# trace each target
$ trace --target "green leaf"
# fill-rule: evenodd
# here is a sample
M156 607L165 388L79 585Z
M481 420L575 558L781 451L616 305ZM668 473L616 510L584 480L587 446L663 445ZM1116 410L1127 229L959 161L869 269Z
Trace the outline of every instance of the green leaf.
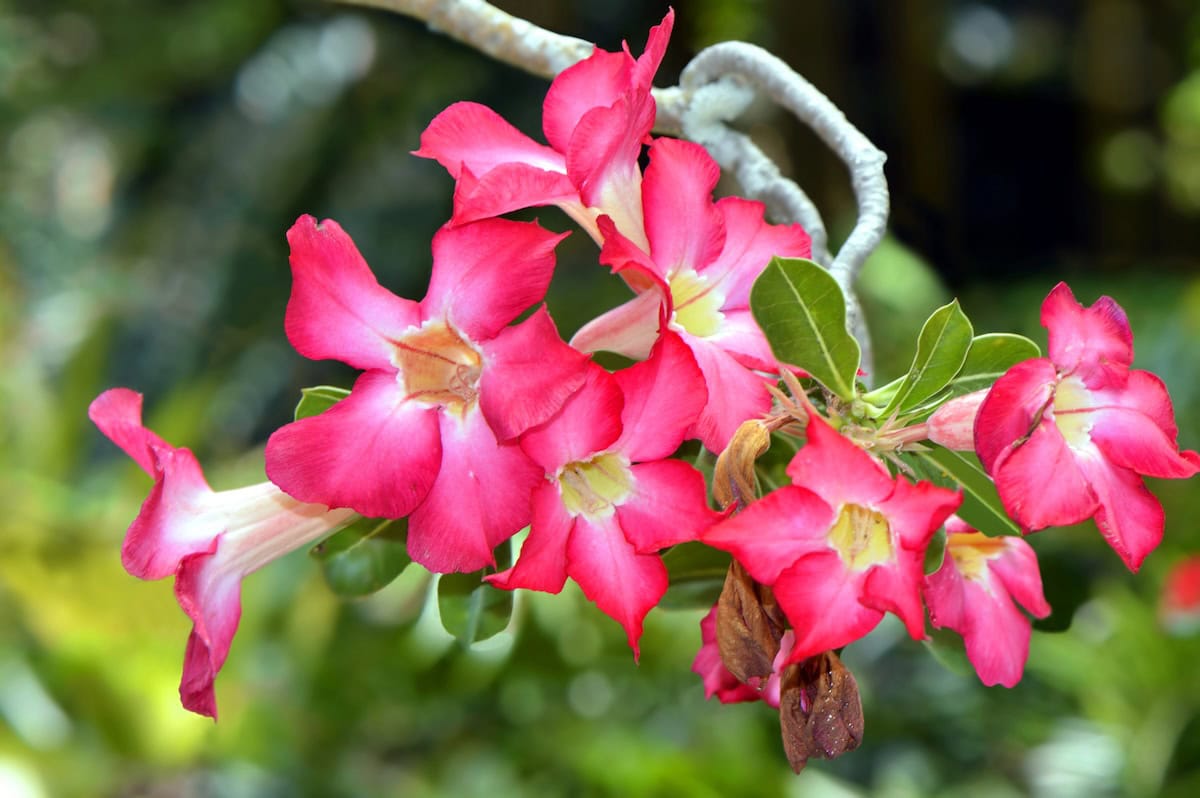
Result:
M320 414L350 394L349 390L331 386L315 386L301 389L302 397L294 410L294 421Z
M934 312L925 323L918 338L917 350L910 368L901 385L884 410L884 417L896 410L903 411L916 407L943 389L958 374L966 359L972 343L973 328L955 300Z
M854 398L855 380L861 354L858 342L846 331L846 305L844 295L832 275L812 261L774 257L756 280L751 290L750 302L753 316L763 331L777 359L803 369L843 400L850 401Z
M309 553L321 563L326 582L335 593L344 597L361 597L379 590L395 579L411 562L406 550L407 521L403 520L361 518L315 546Z
M497 589L482 581L485 574L496 572L491 568L467 574L445 574L440 576L437 585L439 614L444 628L465 646L487 639L503 631L510 623L514 605L513 591ZM508 568L511 563L511 543L507 541L497 549L497 562L500 570Z
M731 559L729 554L698 542L686 542L673 547L661 557L668 570L670 584L659 605L667 609L709 609L715 604L722 590Z
M924 643L926 647L941 664L952 672L962 676L969 676L975 673L974 669L966 655L964 641L958 634L950 630L933 628Z
M930 467L931 472L941 477L941 481L949 481L963 488L963 503L956 512L959 517L981 532L989 535L1006 534L1021 534L1020 528L1005 512L993 482L983 470L977 458L973 453L952 451L935 445L929 450L917 453L917 457Z
M951 398L989 387L1012 366L1025 360L1040 357L1040 349L1033 341L1020 335L1004 333L978 335L973 339L965 361L958 373L948 385Z

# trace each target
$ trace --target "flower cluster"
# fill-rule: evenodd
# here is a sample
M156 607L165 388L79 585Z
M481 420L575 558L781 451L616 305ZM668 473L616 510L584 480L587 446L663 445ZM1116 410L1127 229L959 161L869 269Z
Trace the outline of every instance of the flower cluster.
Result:
M561 591L568 578L623 628L636 658L645 617L661 600L672 580L661 554L695 540L732 556L718 605L701 622L702 644L694 665L708 694L726 702L762 698L780 710L786 752L797 770L812 756L833 757L858 745L863 729L855 682L836 654L894 613L913 639L925 639L927 624L957 631L982 682L1013 686L1022 676L1034 618L1048 615L1036 558L1020 536L989 536L971 527L957 476L917 470L929 448L974 450L999 494L994 507L1026 531L1094 517L1107 540L1134 570L1162 536L1163 514L1139 476L1188 477L1200 469L1200 455L1178 451L1169 398L1157 377L1132 369L1131 335L1122 311L1107 297L1086 310L1060 285L1042 308L1050 334L1049 357L1019 360L989 390L946 401L967 345L916 365L903 383L870 392L854 380L859 365L828 353L858 350L826 341L847 334L843 317L818 307L844 301L821 268L788 278L790 287L814 285L802 311L819 363L781 352L755 304L766 271L809 257L809 236L797 225L766 223L762 204L737 197L713 198L719 168L701 146L651 135L656 109L650 89L673 25L669 12L640 55L600 51L556 77L543 104L544 145L526 137L485 106L458 102L431 121L415 154L437 160L455 180L453 217L433 236L430 286L421 301L399 297L380 285L348 234L335 221L301 217L287 233L293 282L284 325L289 342L307 359L340 361L362 372L345 396L317 415L304 414L272 433L264 451L267 483L231 491L212 492L191 452L169 445L141 424L141 397L125 389L108 390L91 405L91 419L154 479L154 487L127 535L122 555L128 572L145 580L174 575L178 602L193 621L180 689L185 708L216 718L213 680L225 659L240 616L240 580L273 559L328 535L359 517L406 520L408 555L438 574L480 572L481 589ZM563 340L544 302L563 235L500 215L545 204L562 208L598 245L598 261L624 280L633 296ZM798 448L783 472L790 482L758 498L754 474L771 432L790 437ZM676 455L685 441L719 456L712 509L702 472ZM591 358L600 349L624 355L634 364L610 373ZM495 551L525 528L529 533L510 568ZM731 453L742 461L730 487L723 482ZM934 362L959 363L933 385ZM939 311L942 324L954 324L957 305Z

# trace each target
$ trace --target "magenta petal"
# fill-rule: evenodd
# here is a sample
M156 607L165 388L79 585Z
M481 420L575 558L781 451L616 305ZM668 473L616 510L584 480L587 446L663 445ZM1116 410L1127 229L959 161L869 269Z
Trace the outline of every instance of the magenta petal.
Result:
M883 613L859 602L863 576L846 569L839 555L827 550L805 555L780 574L773 587L776 598L792 625L796 638L788 662L796 662L811 656L839 648L861 638L873 629L883 617Z
M1097 509L1097 500L1081 467L1087 458L1077 458L1052 422L1045 418L1024 443L996 461L992 474L1005 509L1025 529L1036 530L1048 527L1074 524L1092 516Z
M476 103L460 102L452 105L435 117L421 136L421 148L412 154L437 160L457 180L464 166L476 175L481 175L502 164L513 162L525 163L535 168L565 173L565 164L562 155L549 147L537 143L511 125L491 109Z
M663 298L662 292L655 290L647 290L625 303L597 317L580 328L570 342L573 347L583 352L610 351L635 360L645 360L658 339Z
M906 552L902 550L895 552L896 562L889 565L877 565L868 570L861 588L860 600L864 605L877 610L891 612L901 619L913 640L925 639L924 614L920 593L922 574L922 560L924 552Z
M557 486L549 482L542 482L534 489L532 497L533 517L530 532L521 549L520 554L514 566L502 572L485 576L485 581L500 589L523 588L558 594L567 580L567 546L576 522L563 507Z
M1197 473L1198 465L1179 453L1176 444L1152 418L1137 410L1120 407L1106 407L1093 412L1090 437L1109 461L1115 465L1129 469L1143 475L1161 478L1188 478Z
M1007 592L1031 614L1039 619L1050 615L1051 609L1045 598L1036 555L1032 547L1025 541L1017 537L1004 537L1005 549L1003 554L988 561L988 567Z
M722 703L732 703L759 700L760 696L757 690L740 682L725 666L721 658L716 638L716 619L717 609L715 605L700 622L702 643L692 663L691 670L702 678L706 699L711 699L715 694Z
M614 515L601 522L595 522L583 516L579 517L568 542L568 572L580 586L586 596L624 628L636 659L639 654L638 642L642 632L644 616L660 601L668 586L668 574L658 555L639 554L623 533L618 517Z
M522 447L549 475L568 463L587 460L594 454L608 450L621 434L621 414L623 406L623 397L618 384L613 376L597 365L591 363L586 373L586 382L566 402L559 413L547 423L524 434L520 442Z
M535 426L547 421L562 408L564 402L584 383L590 362L587 356L570 347L560 339L547 309L543 306L522 323L504 329L494 339L482 343L484 364L479 383L479 401L481 410L499 440L508 442Z
M597 49L586 59L562 71L551 84L543 104L543 128L547 141L557 150L565 153L570 145L572 135L584 115L594 108L610 106L631 87L631 78L634 61L628 53L615 53Z
M675 332L666 331L647 360L614 373L625 400L621 418L623 433L613 449L624 454L633 462L656 460L670 456L679 446L689 428L697 419L707 400L704 378L691 351Z
M808 441L796 454L787 467L787 472L794 482L815 492L832 505L852 503L864 506L877 506L891 495L895 489L895 483L881 464L856 445L842 436L817 415L811 413L806 431Z
M720 174L719 167L703 147L694 143L675 139L657 138L650 147L650 163L646 170L642 189L646 232L651 247L650 254L663 271L669 272L690 268L698 271L715 259L723 247L725 236L723 217L712 202L712 193Z
M112 388L101 393L89 406L88 415L101 432L133 459L151 478L156 476L155 457L151 450L152 446L164 449L172 447L142 424L142 395L126 388Z
M444 227L435 234L433 241L433 265L428 293L421 303L422 320L446 317L475 343L493 338L510 322L531 306L543 299L555 266L554 247L566 236L553 234L536 224L498 219L490 219L458 227Z
M662 549L685 541L696 540L714 524L722 519L722 515L711 510L707 503L705 481L700 472L687 463L673 459L632 465L634 481L634 495L616 508L616 515L627 538L640 553L654 553Z
M577 188L583 203L611 216L620 228L633 237L643 230L643 204L641 200L642 175L638 162L642 141L653 125L655 109L652 101L628 96L620 99L610 107L595 107L582 117L572 136L566 159L568 175Z
M214 538L226 528L226 518L214 508L214 497L193 454L188 449L154 448L158 473L155 484L124 539L121 552L122 564L129 573L142 579L155 580L175 573L182 559L190 555L211 550Z
M778 363L762 331L748 309L741 310L723 310L719 330L703 340L727 352L739 363L747 368L770 372L776 371Z
M1159 502L1146 487L1141 477L1128 470L1101 460L1087 460L1082 463L1099 505L1094 515L1098 530L1131 571L1137 571L1145 557L1161 542L1165 521L1165 515Z
M816 551L828 551L826 536L835 518L833 509L817 495L802 487L784 485L755 502L741 512L714 525L701 534L701 540L708 545L731 553L747 570L756 581L770 585L775 584L781 572L806 554Z
M220 567L221 563L214 553L220 543L214 540L212 550L187 557L180 565L175 582L175 591L178 603L194 624L187 643L180 693L182 703L185 709L217 719L217 710L213 686L216 675L226 660L241 615L240 594L242 574L234 570Z
M1061 371L1078 375L1089 388L1123 383L1133 358L1132 334L1125 313L1115 301L1105 295L1089 308L1083 308L1065 283L1059 283L1048 295L1042 306L1041 323L1048 331L1048 357Z
M393 351L392 342L420 323L417 303L396 296L380 286L350 238L335 221L327 220L319 224L310 216L301 216L288 232L293 285L285 317L285 328L289 340L299 353L311 359L336 359L360 369L389 368Z
M544 478L543 471L515 444L499 444L480 412L469 412L461 419L449 413L439 413L442 451L441 466L429 494L410 516L407 540L408 553L414 561L435 573L472 572L494 563L493 549L531 522L531 492Z
M771 400L766 388L768 380L743 366L731 355L707 340L688 335L685 339L691 349L704 376L708 395L708 402L693 428L692 434L700 439L709 450L715 452L723 451L741 423L749 419L765 416L770 408Z
M985 470L993 475L997 459L1018 441L1029 435L1053 398L1053 388L1057 380L1056 367L1048 360L1043 358L1024 361L1013 366L996 381L979 407L975 424L975 440L977 453Z
M301 501L319 503L333 508L348 507L368 517L398 518L408 515L428 495L442 459L436 408L405 400L393 373L368 371L360 375L351 394L320 415L305 418L278 429L269 439L266 450L266 470L269 478L281 489Z
M723 219L725 232L723 249L701 272L726 296L725 306L731 308L748 308L750 288L774 255L789 258L807 258L811 256L811 241L809 236L798 224L786 225L770 225L764 219L764 207L762 203L735 197L724 197L715 204Z
M553 205L558 205L574 217L584 210L576 188L565 173L542 169L523 163L501 163L477 178L470 169L463 168L455 186L453 218L450 223L456 225L490 218L523 208Z
M902 476L897 476L892 496L875 506L887 517L893 535L906 550L923 554L933 535L943 523L961 504L962 496L960 492L937 486L925 481L911 484Z

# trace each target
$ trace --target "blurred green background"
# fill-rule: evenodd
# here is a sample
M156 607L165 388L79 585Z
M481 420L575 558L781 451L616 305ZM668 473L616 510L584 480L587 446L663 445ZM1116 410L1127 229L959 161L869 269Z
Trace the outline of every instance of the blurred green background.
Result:
M522 596L515 633L463 652L421 608L428 583L415 568L369 600L336 600L303 552L274 564L246 581L242 624L217 686L222 719L216 726L179 708L176 690L188 627L167 582L141 583L121 571L118 544L148 490L148 479L86 422L85 407L104 388L122 384L146 393L148 423L173 443L194 448L217 489L261 480L261 445L309 384L350 384L350 370L298 357L282 335L289 280L284 232L301 212L340 220L388 287L410 298L423 295L431 233L449 217L452 183L438 165L408 156L428 120L456 99L483 101L534 135L546 82L491 62L405 18L320 2L271 0L0 2L0 774L0 796L856 796L1188 796L1200 794L1200 640L1164 633L1155 610L1168 567L1200 547L1196 483L1158 483L1168 515L1167 538L1137 576L1127 573L1091 526L1034 535L1054 613L1034 639L1026 678L1016 689L983 688L972 673L944 666L890 621L844 654L863 691L868 735L859 751L793 777L780 750L777 716L762 705L707 704L689 665L699 641L699 611L652 611L636 667L617 627L577 594ZM1184 447L1200 447L1200 21L1194 0L1053 2L679 0L677 29L657 84L669 85L697 49L728 37L757 42L791 61L889 154L894 234L872 259L862 281L883 377L905 369L921 320L954 292L980 331L1017 330L1045 342L1036 320L1041 297L1061 278L1087 303L1107 292L1130 313L1140 366L1160 373L1174 395ZM844 168L799 126L762 108L746 124L818 201L835 232L853 221ZM626 37L637 53L665 3L510 0L502 8L613 50ZM623 287L596 265L593 244L579 233L564 242L549 302L564 334L623 298ZM538 212L547 227L569 229L560 213Z

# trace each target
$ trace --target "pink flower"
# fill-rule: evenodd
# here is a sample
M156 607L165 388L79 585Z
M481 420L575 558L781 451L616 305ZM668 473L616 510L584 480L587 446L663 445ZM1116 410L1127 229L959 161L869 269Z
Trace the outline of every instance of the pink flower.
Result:
M765 223L763 204L730 196L713 203L712 192L720 175L718 166L700 145L672 139L655 139L650 148L650 160L641 189L647 246L630 239L626 229L601 216L599 223L604 239L601 260L623 274L640 295L585 325L572 339L572 345L585 351L610 350L638 360L645 357L659 335L660 304L665 304L669 328L679 334L693 353L705 379L710 399L692 432L712 451L721 452L741 422L764 414L771 407L765 379L754 370L776 371L775 358L749 307L749 290L772 256L809 257L810 237L797 225L778 226Z
M454 224L496 216L516 209L551 204L559 206L599 241L595 219L600 212L609 215L624 229L640 232L642 225L640 194L641 173L638 160L643 142L654 124L656 108L649 89L662 58L673 26L674 13L670 10L660 25L650 30L645 53L635 61L627 47L619 54L597 49L592 56L560 73L551 84L543 105L543 130L550 147L534 142L486 106L467 102L455 103L436 117L421 136L421 147L413 154L438 160L456 180Z
M703 542L733 554L757 582L771 586L797 637L788 662L795 662L843 646L869 633L889 610L899 616L914 639L924 639L924 615L920 594L923 559L930 538L961 502L961 494L922 481L914 485L899 477L893 479L881 464L812 413L807 428L808 440L786 469L794 484L779 488L732 517L712 526L702 537Z
M1162 623L1168 630L1176 634L1194 634L1200 627L1200 555L1193 554L1172 566L1165 581L1160 599L1159 616Z
M531 223L491 220L438 231L433 240L433 269L428 293L420 303L397 297L379 285L347 234L335 222L301 217L288 233L294 282L286 318L287 337L301 354L314 359L336 359L363 370L350 395L324 413L286 425L272 434L266 449L267 472L271 480L296 499L352 509L370 517L409 518L407 546L412 559L434 572L474 571L494 562L493 548L530 522L530 494L542 473L512 440L530 427L545 422L584 381L587 359L561 341L544 306L518 326L507 325L544 295L554 267L553 248L561 238Z
M89 416L104 434L127 453L156 481L127 535L122 550L122 563L133 576L153 580L174 574L177 602L194 623L187 645L180 694L184 708L216 719L214 679L226 659L240 616L240 588L242 579L266 564L329 533L352 518L353 512L297 502L269 482L217 493L210 489L192 452L171 446L141 424L142 395L119 387L102 393L89 407Z
M523 435L520 445L538 464L546 476L533 493L534 512L530 533L513 568L485 578L497 587L559 592L569 575L599 608L623 626L636 656L644 617L666 591L669 577L657 551L697 536L719 516L708 508L703 476L689 464L669 458L705 402L704 386L693 358L677 336L667 334L648 360L611 375L593 364L586 383L551 421Z
M953 515L946 523L947 535L945 557L939 571L924 577L924 595L934 627L952 629L963 637L968 658L984 684L1012 687L1021 679L1028 654L1031 632L1030 619L1017 608L1016 601L1036 617L1045 618L1051 610L1044 597L1036 556L1031 547L1017 536L989 537L978 532Z
M1162 381L1150 372L1129 369L1133 359L1132 335L1124 312L1109 296L1084 309L1064 283L1058 284L1043 302L1041 319L1048 332L1048 358L1031 359L1015 365L995 383L980 408L975 425L976 450L985 468L995 481L1004 507L1013 519L1029 530L1074 524L1093 517L1102 535L1131 570L1136 571L1147 554L1160 543L1165 519L1160 504L1146 488L1140 475L1164 478L1188 478L1200 470L1200 454L1177 450L1177 432L1170 400Z

